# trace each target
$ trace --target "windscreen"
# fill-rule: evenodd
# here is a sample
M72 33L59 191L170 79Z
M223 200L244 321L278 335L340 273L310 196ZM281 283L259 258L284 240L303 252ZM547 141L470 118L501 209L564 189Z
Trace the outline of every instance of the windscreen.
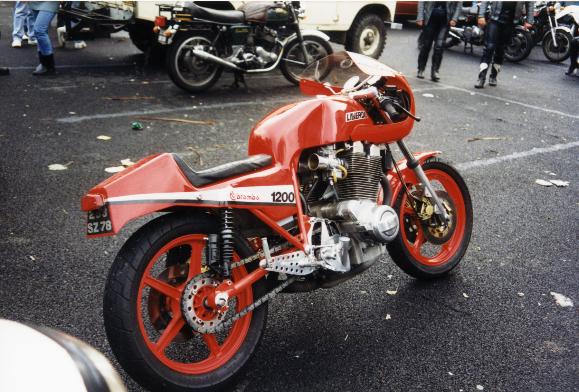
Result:
M362 80L366 79L369 75L362 71L356 64L351 57L348 52L343 51L334 53L311 64L301 73L300 78L308 80L322 84L327 83L334 87L343 87L344 83L354 76L358 76Z

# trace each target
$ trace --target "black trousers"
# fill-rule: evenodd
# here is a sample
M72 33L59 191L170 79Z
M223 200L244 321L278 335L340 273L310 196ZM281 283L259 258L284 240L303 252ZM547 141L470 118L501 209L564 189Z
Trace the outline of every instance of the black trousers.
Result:
M492 63L502 65L504 61L504 54L506 45L510 42L514 26L510 23L500 23L496 21L490 21L485 28L485 46L481 60L481 63L491 64Z
M422 44L418 59L418 69L423 70L425 69L430 51L434 42L434 49L432 59L432 69L438 72L442 61L444 46L448 32L448 25L447 18L433 15L429 20L428 24L424 28L421 35Z
M579 37L575 37L571 42L570 51L570 63L569 72L573 71L574 69L578 68L577 62L578 58L579 46Z

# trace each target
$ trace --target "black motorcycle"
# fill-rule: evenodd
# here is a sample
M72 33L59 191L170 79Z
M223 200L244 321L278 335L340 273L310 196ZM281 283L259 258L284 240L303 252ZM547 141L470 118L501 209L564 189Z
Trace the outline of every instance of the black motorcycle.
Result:
M167 66L169 75L176 85L189 92L197 93L208 89L216 83L224 70L234 72L236 85L240 82L244 83L243 74L270 72L279 67L286 79L295 84L299 83L298 76L307 65L332 53L328 36L316 30L301 31L299 27L299 17L301 13L298 2L247 2L237 10L222 11L199 6L189 2L182 6L159 5L160 14L155 21L155 28L160 44L169 45L167 57Z
M457 22L456 26L450 28L445 47L449 48L464 42L464 53L468 50L473 54L473 46L484 46L484 30L478 26L478 19L479 5L475 3L472 7L463 7L461 16ZM517 25L513 30L510 42L505 48L505 58L511 62L519 62L528 57L534 45L533 39L531 33L522 26ZM489 19L489 13L487 9L486 15L487 23Z

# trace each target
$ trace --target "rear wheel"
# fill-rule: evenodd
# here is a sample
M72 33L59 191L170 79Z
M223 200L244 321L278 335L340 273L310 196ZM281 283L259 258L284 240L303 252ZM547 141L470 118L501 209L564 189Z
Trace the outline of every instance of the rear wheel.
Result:
M534 45L532 34L528 30L520 29L515 29L509 43L505 48L505 57L508 61L513 62L519 62L523 60L529 56L532 49Z
M555 30L555 41L550 31L546 34L543 40L542 45L543 52L546 58L552 62L560 62L564 61L569 58L570 54L571 43L573 39L571 35L567 31L561 30ZM557 46L554 46L556 42Z
M299 40L295 39L289 43L287 47L284 49L283 58L281 59L280 70L288 81L297 85L299 84L299 76L307 66L313 62L329 55L333 52L331 45L324 39L320 37L312 35L303 35L303 41L309 56L309 60L308 64L304 59L304 55Z
M421 279L430 279L445 276L459 264L468 246L472 230L473 220L472 205L468 188L460 175L453 167L438 159L430 159L422 165L423 170L445 207L450 217L450 222L446 225L441 225L437 217L433 212L433 208L424 196L424 187L420 184L407 183L407 187L414 203L418 202L426 208L421 210L421 217L412 206L405 191L401 190L394 205L400 220L400 231L396 239L388 245L389 254L398 266L411 276Z
M171 215L161 217L147 224L131 237L120 251L111 269L105 289L104 316L106 331L112 349L123 368L140 384L150 390L183 391L217 391L231 383L247 362L259 343L265 326L267 305L262 306L244 316L222 331L214 334L205 334L192 327L191 322L212 325L222 322L249 305L265 293L265 285L261 280L227 303L229 310L219 313L204 306L206 298L222 280L209 272L205 262L206 235L218 232L218 225L207 215ZM252 254L245 242L237 240L234 260ZM248 274L245 265L232 270L232 281L237 281Z
M356 52L373 58L378 59L382 53L385 45L387 32L384 24L384 20L375 14L366 14L358 17L354 22L348 33L348 38L345 46L347 50Z
M221 66L213 62L201 59L192 54L194 48L202 48L209 53L216 55L215 49L212 44L212 38L205 34L197 33L179 35L171 45L167 58L167 68L170 77L176 85L185 90L192 93L197 93L207 90L215 84L219 78L223 70Z

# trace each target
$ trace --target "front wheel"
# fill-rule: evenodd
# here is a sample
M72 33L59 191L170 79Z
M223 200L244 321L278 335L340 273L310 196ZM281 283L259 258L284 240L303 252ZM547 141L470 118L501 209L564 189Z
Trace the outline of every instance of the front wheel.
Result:
M523 60L529 56L534 45L534 41L531 32L527 30L523 29L515 29L509 43L505 48L505 57L508 61L513 62L519 62Z
M219 78L223 70L221 66L213 62L201 59L192 54L193 49L202 49L212 54L217 55L212 43L212 37L205 33L181 33L171 45L167 58L167 67L168 73L173 82L179 87L191 93L197 93L205 91L214 85Z
M220 226L207 214L187 215L168 214L150 222L134 234L121 249L112 267L105 287L104 308L105 329L112 349L119 362L132 378L149 390L204 392L222 390L234 380L256 349L264 330L267 312L266 304L245 315L219 332L212 334L199 332L198 325L214 325L224 322L265 294L265 282L260 281L230 300L222 312L205 307L206 299L222 279L210 272L206 265L205 250L207 236L218 232ZM252 254L245 241L238 240L235 246L234 261ZM232 270L231 279L235 282L248 275L245 265Z
M445 276L457 266L466 252L470 240L473 223L473 215L471 199L466 184L458 172L453 167L439 159L432 158L426 161L422 166L426 176L429 180L451 219L446 225L442 225L439 219L433 212L434 208L425 196L422 184L418 183L406 183L411 200L403 188L397 197L394 207L399 216L400 231L395 240L388 245L388 251L393 260L400 268L413 277L420 279L431 279Z
M292 83L298 85L299 83L299 76L308 65L316 61L329 55L333 52L331 45L327 41L320 37L312 35L303 35L303 41L309 56L309 62L304 61L304 56L302 48L298 39L292 40L284 50L283 56L281 60L280 69L286 79Z
M555 40L553 40L553 35L549 31L545 36L543 40L542 45L543 52L546 58L552 62L556 62L555 63L564 61L569 58L570 54L571 43L573 39L571 35L567 31L561 30L555 30ZM557 46L554 46L556 42Z

